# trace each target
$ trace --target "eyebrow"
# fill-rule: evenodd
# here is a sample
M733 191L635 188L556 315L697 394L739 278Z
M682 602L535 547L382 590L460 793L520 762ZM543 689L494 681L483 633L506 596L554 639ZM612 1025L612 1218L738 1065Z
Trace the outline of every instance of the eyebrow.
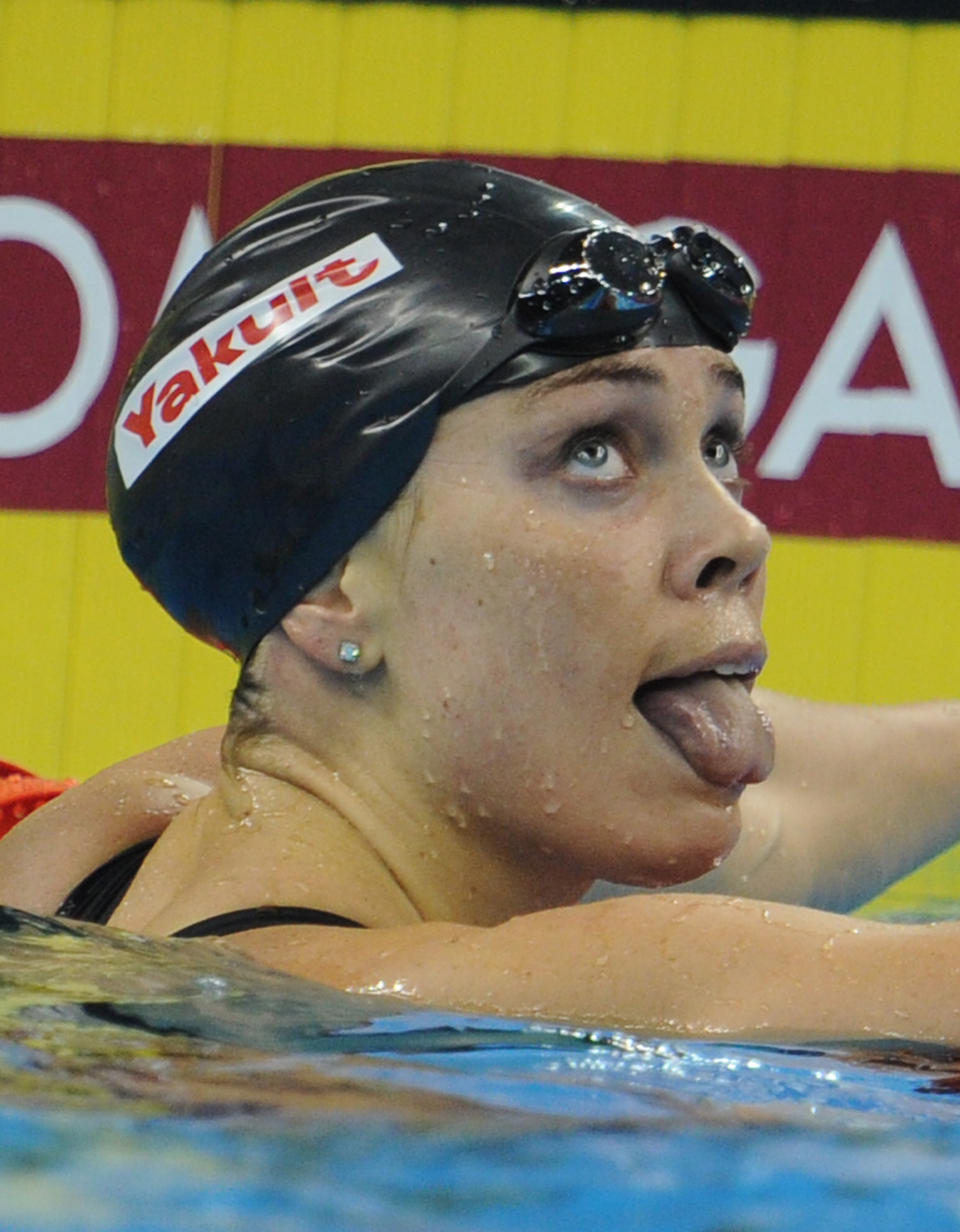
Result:
M661 371L651 364L633 362L629 364L616 357L604 356L560 372L526 387L522 401L531 406L552 394L564 389L603 382L613 382L636 386L661 387L666 383Z
M741 370L731 361L718 361L711 365L710 371L718 385L731 390L744 396L746 392L744 379Z
M603 382L607 382L651 388L662 388L666 383L665 375L652 363L646 363L615 356L602 356L529 385L524 391L522 404L529 407L552 394L564 389ZM733 392L745 395L744 379L738 367L731 361L719 360L710 365L709 372L716 384Z

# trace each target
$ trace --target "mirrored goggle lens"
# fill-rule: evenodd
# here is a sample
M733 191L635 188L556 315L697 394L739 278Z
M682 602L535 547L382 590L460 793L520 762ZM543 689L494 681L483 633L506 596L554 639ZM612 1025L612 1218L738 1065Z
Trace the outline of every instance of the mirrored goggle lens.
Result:
M691 227L677 227L669 237L659 237L655 244L658 255L673 283L677 284L684 297L705 325L726 340L729 349L748 331L755 301L755 284L745 264L730 248L705 231L694 232Z
M642 330L657 316L665 270L648 245L626 232L609 229L560 237L547 247L520 279L515 300L515 316L522 329L534 338L578 338Z

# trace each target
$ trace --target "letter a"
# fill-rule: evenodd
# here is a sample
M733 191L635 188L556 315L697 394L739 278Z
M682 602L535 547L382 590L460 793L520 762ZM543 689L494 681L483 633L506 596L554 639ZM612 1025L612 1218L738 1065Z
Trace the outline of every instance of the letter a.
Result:
M168 424L174 422L198 391L197 383L191 372L185 370L176 373L162 388L158 395L161 419Z
M940 478L946 486L960 487L960 407L917 282L895 226L885 225L815 361L758 465L758 474L765 478L796 479L801 475L825 433L865 435L889 433L927 437ZM850 382L883 321L887 325L909 387L905 389L882 388L870 390L850 388Z

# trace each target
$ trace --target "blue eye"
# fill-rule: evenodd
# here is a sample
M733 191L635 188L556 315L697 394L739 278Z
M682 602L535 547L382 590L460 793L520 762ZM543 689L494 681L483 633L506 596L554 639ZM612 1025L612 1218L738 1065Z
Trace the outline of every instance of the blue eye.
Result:
M599 435L592 435L579 438L571 444L566 452L565 464L569 472L577 477L605 480L612 480L622 478L629 474L629 468L619 448L607 437Z
M727 439L723 436L713 433L705 439L702 445L702 455L707 465L722 479L733 479L738 477L739 473L738 459L742 450L742 441L739 437L734 440Z

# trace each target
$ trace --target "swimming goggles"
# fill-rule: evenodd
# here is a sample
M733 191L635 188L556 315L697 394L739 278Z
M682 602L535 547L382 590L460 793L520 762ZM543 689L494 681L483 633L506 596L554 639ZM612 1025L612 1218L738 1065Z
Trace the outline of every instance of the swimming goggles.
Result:
M515 286L505 317L494 329L491 337L443 386L436 395L437 410L442 412L481 392L480 387L511 360L525 352L590 356L649 342L654 345L712 345L730 351L748 330L755 298L754 281L741 258L709 232L684 225L646 242L625 228L587 228L557 235L525 266Z

